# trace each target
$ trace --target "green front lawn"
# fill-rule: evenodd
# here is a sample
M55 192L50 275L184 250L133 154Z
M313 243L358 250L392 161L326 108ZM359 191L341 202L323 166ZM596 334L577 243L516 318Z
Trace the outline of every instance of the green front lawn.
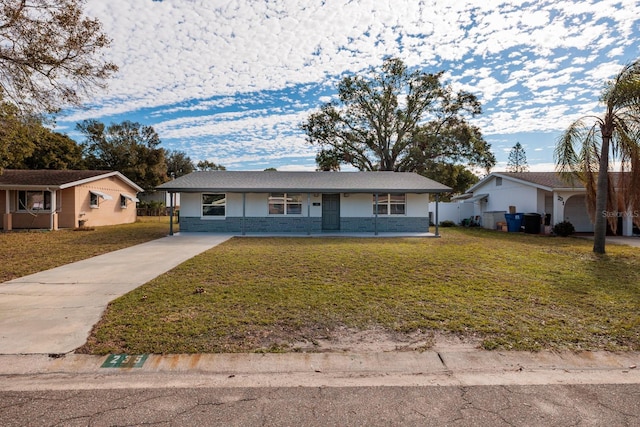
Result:
M40 230L24 231L0 232L0 283L19 277L38 272L134 245L166 236L169 232L169 217L139 217L138 223L99 227L85 231L77 231L66 229L55 231Z
M206 352L295 351L295 342L310 342L328 336L338 328L391 330L400 333L434 331L481 338L484 349L572 349L640 350L640 249L609 244L606 257L592 255L592 242L575 238L556 238L468 229L443 229L441 239L257 238L236 238L210 250L113 302L81 352L94 353L183 353Z

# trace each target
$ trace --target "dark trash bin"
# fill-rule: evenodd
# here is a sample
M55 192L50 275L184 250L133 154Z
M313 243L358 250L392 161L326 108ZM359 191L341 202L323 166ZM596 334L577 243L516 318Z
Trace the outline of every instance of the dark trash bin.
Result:
M507 228L508 232L520 232L521 230L523 214L521 213L518 213L514 214L505 214L505 219L507 223Z
M539 234L541 230L541 215L537 213L528 213L524 215L524 228L525 233L532 234Z

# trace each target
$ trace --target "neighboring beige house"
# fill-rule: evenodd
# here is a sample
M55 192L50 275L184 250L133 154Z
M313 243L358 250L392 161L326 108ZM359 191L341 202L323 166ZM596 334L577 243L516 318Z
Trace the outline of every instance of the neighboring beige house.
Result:
M113 171L67 170L5 170L0 175L0 210L3 214L2 230L7 231L14 229L45 229L56 230L60 228L74 228L81 225L92 226L101 226L136 222L136 211L137 193L143 191L140 187L120 173Z

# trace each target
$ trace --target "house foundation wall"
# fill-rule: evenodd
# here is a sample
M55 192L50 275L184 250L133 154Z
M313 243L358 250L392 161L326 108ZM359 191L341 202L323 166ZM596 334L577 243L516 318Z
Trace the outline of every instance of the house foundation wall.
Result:
M349 218L341 218L341 231L348 232L379 232L429 232L429 219L426 217L413 217L379 216L377 219L373 217Z
M180 230L186 232L215 232L238 233L246 232L249 233L278 233L282 232L301 233L317 233L321 232L321 218L315 217L298 217L280 218L258 217L228 217L223 220L205 220L195 217L180 217Z
M186 232L199 232L254 233L322 233L322 217L244 217L228 217L223 220L203 220L198 217L180 217L180 230ZM376 222L375 217L347 218L342 217L340 221L340 231L345 232L403 232L427 232L429 228L429 220L425 217L378 217Z

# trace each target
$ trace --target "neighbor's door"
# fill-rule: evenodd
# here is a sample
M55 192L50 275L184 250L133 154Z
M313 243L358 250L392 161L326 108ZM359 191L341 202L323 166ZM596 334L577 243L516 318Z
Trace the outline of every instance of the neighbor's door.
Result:
M322 194L322 230L340 230L340 194Z

